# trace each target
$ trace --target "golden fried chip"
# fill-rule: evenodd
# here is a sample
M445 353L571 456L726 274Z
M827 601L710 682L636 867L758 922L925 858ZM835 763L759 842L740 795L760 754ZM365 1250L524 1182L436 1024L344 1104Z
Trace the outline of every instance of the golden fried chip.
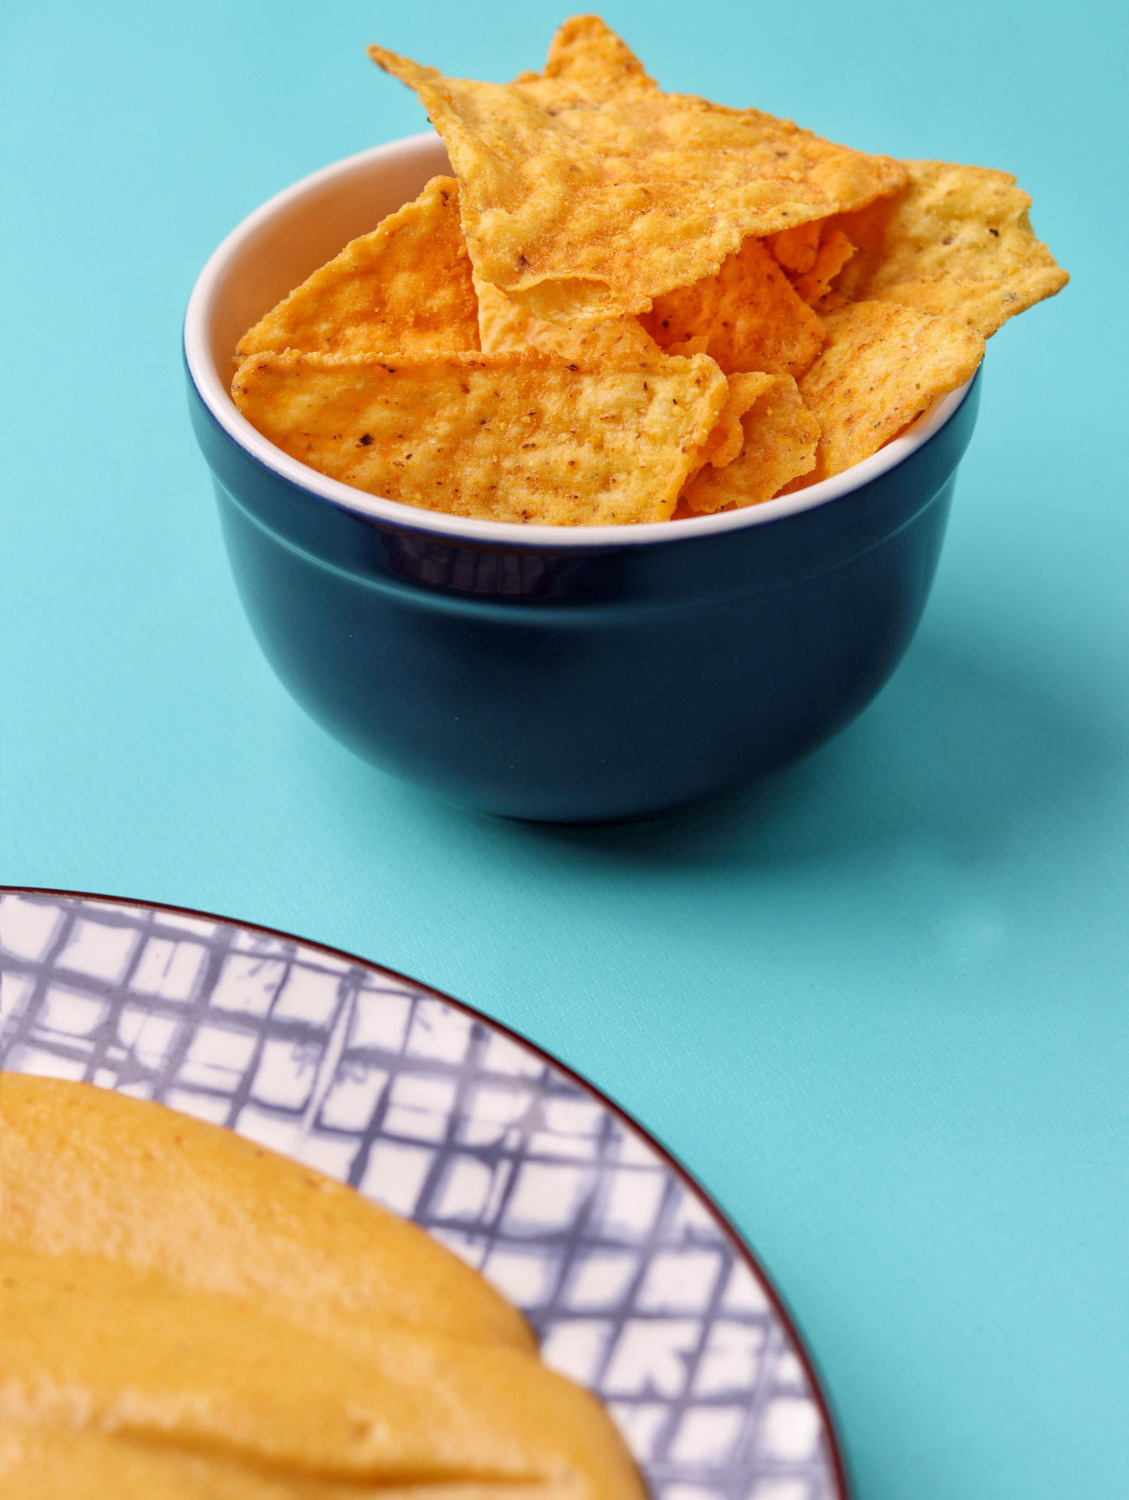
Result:
M933 161L906 161L908 185L896 198L835 221L860 250L835 288L846 298L894 302L967 324L987 338L1009 318L1059 291L1069 279L1045 245L1036 239L1027 216L1032 201L1009 173Z
M675 514L681 516L694 513L684 510L684 498L704 467L720 468L730 464L740 455L744 441L742 419L759 396L772 385L776 377L768 373L746 372L730 376L725 400L712 431L699 451L695 461L684 481ZM689 340L683 352L687 354L702 353L700 349L691 347L705 340Z
M699 453L699 467L706 465L720 469L730 464L740 455L744 441L743 419L756 400L772 386L776 377L768 373L756 372L737 373L729 377L726 398L714 428Z
M727 383L709 358L661 358L628 368L578 367L538 354L463 354L372 357L286 352L252 356L237 371L231 392L237 406L265 437L302 462L361 490L428 509L493 520L561 525L641 522L667 519L726 401Z
M630 316L590 325L550 324L538 318L488 284L478 284L480 330L483 352L499 353L534 349L580 363L629 364L663 358L663 352L637 320ZM729 378L725 401L714 428L697 455L695 470L705 464L725 465L738 455L742 443L741 418L747 408L772 381L772 375L739 374ZM687 357L706 353L708 338L704 334L670 346L666 355Z
M240 355L291 348L308 352L375 353L391 348L406 351L471 351L479 349L477 306L469 261L459 221L457 182L450 177L435 177L417 198L384 220L376 230L351 242L336 258L318 270L244 335L237 348Z
M814 361L825 337L820 319L798 295L774 258L757 239L749 239L711 276L656 298L651 311L641 315L639 322L663 348L703 334L708 336L707 352L725 372L756 371L787 373L798 378Z
M695 354L703 354L707 352L709 340L708 335L703 334L693 336L679 342L673 343L667 346L665 351L668 355L691 356Z
M637 319L629 315L614 320L577 324L554 324L540 319L488 283L477 283L480 346L484 352L501 352L534 349L557 355L569 361L591 362L595 360L629 362L661 357L659 346L644 330ZM705 352L705 340L700 346L672 351L682 354Z
M556 73L503 86L450 78L378 47L368 49L373 60L416 91L445 143L460 184L462 225L476 274L548 321L587 321L646 311L653 297L712 275L748 236L770 234L813 218L854 209L902 185L904 172L894 160L851 151L760 111L727 109L696 97L663 93L618 50L623 46L593 19L576 32ZM617 56L621 87L613 84L609 53Z
M812 471L816 462L816 448L820 434L819 423L803 403L795 381L788 375L771 376L741 418L742 440L736 456L724 467L704 467L684 490L678 508L683 515L710 514L727 508L741 508L771 499L785 484Z
M800 394L821 428L815 468L803 483L815 483L848 468L874 453L939 397L965 383L983 358L984 339L970 327L891 303L865 301L823 319L828 340L819 358L799 383Z
M807 272L814 264L819 245L823 225L821 220L811 220L792 228L781 231L765 238L765 244L779 264L792 276Z
M580 15L569 19L559 28L551 43L545 68L542 73L528 72L519 75L515 82L532 87L537 92L536 85L566 83L587 99L599 99L637 87L653 89L657 86L630 49L598 16ZM550 88L543 90L551 103L555 97L557 90Z
M823 226L825 234L837 230L845 234L855 251L834 279L819 304L817 311L822 318L865 297L863 289L880 257L888 226L897 208L898 194L876 200L859 211L833 217Z
M815 308L828 293L831 283L854 253L855 247L840 229L830 229L825 235L819 245L814 262L808 271L796 277L793 283L796 292L807 305Z

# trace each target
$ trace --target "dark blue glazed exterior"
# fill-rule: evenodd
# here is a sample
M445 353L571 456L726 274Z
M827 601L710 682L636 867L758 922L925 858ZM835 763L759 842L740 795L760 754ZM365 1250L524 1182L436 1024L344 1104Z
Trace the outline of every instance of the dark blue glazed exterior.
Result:
M669 542L584 549L468 542L354 513L303 490L261 464L216 423L189 379L193 426L213 474L230 561L251 626L279 678L315 719L359 755L454 802L514 817L553 821L633 819L706 799L804 754L847 724L881 688L903 655L922 614L941 549L957 468L975 423L980 377L949 421L907 458L871 483L808 511L721 534L692 535L673 523Z

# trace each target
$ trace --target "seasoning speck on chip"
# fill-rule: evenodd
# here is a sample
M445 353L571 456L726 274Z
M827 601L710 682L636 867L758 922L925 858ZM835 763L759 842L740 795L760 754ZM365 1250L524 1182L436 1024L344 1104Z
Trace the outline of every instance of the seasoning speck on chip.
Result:
M282 451L331 477L385 499L482 520L574 526L676 521L762 503L838 474L871 455L977 370L987 338L1010 317L1060 290L1068 278L1028 223L1029 198L1007 173L937 161L900 161L843 147L753 108L733 109L662 89L623 40L592 15L568 19L552 41L545 66L504 85L450 77L375 45L369 56L416 92L444 141L453 168L311 275L239 340L233 399L250 422Z

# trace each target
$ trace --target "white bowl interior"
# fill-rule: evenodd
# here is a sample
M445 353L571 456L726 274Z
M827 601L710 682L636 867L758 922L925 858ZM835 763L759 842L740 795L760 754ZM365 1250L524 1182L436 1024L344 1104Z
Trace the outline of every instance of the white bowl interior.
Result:
M233 230L209 259L190 297L185 326L185 350L190 372L202 399L218 422L265 466L335 505L418 529L462 538L560 547L667 542L675 535L700 535L757 525L821 505L870 481L908 456L956 411L970 386L966 385L935 402L909 430L871 457L841 474L794 494L737 511L679 521L622 526L560 527L477 520L433 512L369 495L310 469L271 444L240 414L230 396L235 346L242 334L283 297L354 238L373 229L387 215L415 196L432 176L451 171L445 149L437 135L423 134L374 148L337 162L276 195Z

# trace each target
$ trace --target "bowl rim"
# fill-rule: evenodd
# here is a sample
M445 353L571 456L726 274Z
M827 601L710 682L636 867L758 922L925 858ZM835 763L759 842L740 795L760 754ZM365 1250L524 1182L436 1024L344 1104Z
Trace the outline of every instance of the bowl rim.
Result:
M370 167L402 165L435 150L440 138L431 131L381 144L338 160L306 176L269 198L235 226L214 250L198 276L188 300L183 332L184 354L189 376L201 402L223 432L260 465L313 497L372 520L455 539L496 545L517 544L555 550L645 546L703 537L760 526L823 507L866 486L908 459L955 415L977 376L937 400L905 431L873 455L841 473L798 492L741 509L692 518L620 525L571 526L493 521L452 515L373 495L328 477L291 457L258 432L238 410L210 355L210 328L216 302L232 262L271 221L300 205L302 200Z

